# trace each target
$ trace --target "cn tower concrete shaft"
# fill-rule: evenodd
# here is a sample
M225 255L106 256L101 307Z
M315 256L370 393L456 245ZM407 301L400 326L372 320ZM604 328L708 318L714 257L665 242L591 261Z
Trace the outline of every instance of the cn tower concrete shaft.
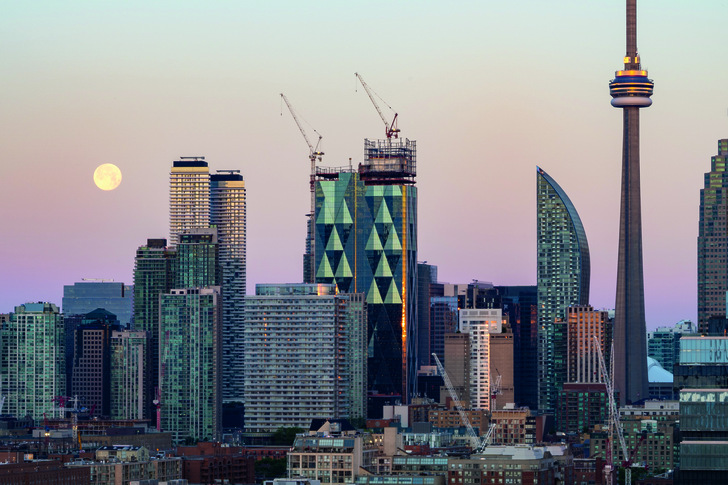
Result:
M637 401L648 397L647 357L643 267L641 210L640 177L639 110L651 105L653 83L647 76L647 71L641 69L640 60L636 45L636 0L627 0L627 50L624 62L624 70L618 71L610 85L610 92L613 98L612 105L623 110L623 145L619 242L614 331L614 357L615 387L619 390L621 404Z

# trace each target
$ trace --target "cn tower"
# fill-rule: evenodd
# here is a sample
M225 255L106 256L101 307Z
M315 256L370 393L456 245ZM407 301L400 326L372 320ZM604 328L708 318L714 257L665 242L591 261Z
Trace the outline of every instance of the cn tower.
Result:
M610 83L611 105L623 110L623 142L618 264L615 315L613 334L615 352L614 357L615 387L619 390L621 404L648 398L648 382L643 270L640 176L639 115L641 109L652 105L653 81L647 77L647 71L642 69L636 45L636 0L626 0L626 54L624 58L624 69L616 72L615 77Z

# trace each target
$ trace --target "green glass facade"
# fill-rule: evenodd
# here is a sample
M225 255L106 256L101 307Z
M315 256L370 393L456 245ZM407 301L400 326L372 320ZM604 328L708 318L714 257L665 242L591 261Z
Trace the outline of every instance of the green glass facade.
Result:
M146 405L144 399L146 395L145 388L148 374L147 369L148 364L147 353L147 332L141 331L113 331L111 337L111 419L144 419L144 412Z
M174 288L193 288L220 285L222 277L218 254L219 250L216 228L199 228L187 231L179 235L179 243L177 247L177 269L174 280Z
M415 349L417 260L417 189L413 185L415 153L415 143L408 140L370 142L365 141L366 161L357 169L319 169L315 186L315 278L317 283L335 284L342 293L365 293L368 310L368 389L385 394L401 394L405 401L413 394L416 381Z
M221 427L221 317L222 309L219 286L197 289L174 289L160 297L160 366L159 375L161 402L161 424L163 430L171 432L175 441L179 442L188 437L207 441L220 439Z
M38 302L16 306L8 321L2 326L1 375L1 385L2 393L5 398L3 413L13 415L19 418L29 415L36 419L43 419L44 412L49 417L58 416L57 405L53 400L56 396L66 396L65 347L65 333L62 316L57 306L50 303Z
M537 168L537 260L539 399L539 408L545 410L555 410L560 389L565 381L567 374L565 325L556 325L556 321L566 321L566 309L572 305L589 305L590 261L588 244L583 225L575 208L563 189L542 168Z
M147 374L145 378L144 419L150 419L154 413L152 402L158 385L159 351L159 307L160 295L168 292L173 287L177 264L176 251L167 247L167 239L148 239L146 244L139 247L136 253L134 275L134 330L147 332L148 337L147 348Z

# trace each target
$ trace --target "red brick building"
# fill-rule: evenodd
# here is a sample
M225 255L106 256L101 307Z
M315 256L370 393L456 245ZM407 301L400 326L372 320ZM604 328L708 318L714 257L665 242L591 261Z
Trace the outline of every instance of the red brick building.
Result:
M245 448L239 447L223 447L219 443L207 442L202 442L194 446L178 446L177 455L183 458L183 478L192 483L213 483L217 480L227 480L231 483L255 484L255 457L247 454Z

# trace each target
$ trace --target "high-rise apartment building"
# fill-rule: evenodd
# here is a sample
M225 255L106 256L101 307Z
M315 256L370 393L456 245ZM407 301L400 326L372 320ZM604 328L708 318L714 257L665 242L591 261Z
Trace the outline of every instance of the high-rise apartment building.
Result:
M447 373L459 400L465 408L470 408L470 394L471 352L470 335L466 333L449 333L444 336L444 362L445 372ZM441 390L440 397L440 402L446 402L446 398L450 396L444 385Z
M41 419L45 413L48 416L58 416L57 406L53 398L66 395L65 356L65 340L63 318L57 306L51 303L39 302L16 306L8 321L1 329L2 345L0 353L1 383L0 387L5 398L3 412L20 418L30 415L36 419Z
M728 173L725 166L728 161L728 139L720 139L718 143L718 154L711 157L711 169L704 177L704 187L700 192L700 210L698 244L698 328L701 333L708 333L708 321L711 316L726 317L726 293L728 289L728 238L725 233L728 229Z
M111 377L110 381L111 393L111 419L138 420L144 419L145 411L149 404L143 401L147 395L145 391L147 386L149 362L147 356L148 332L123 330L125 331L112 331L110 342L111 356Z
M334 418L365 418L366 388L366 305L363 294L337 294L335 285L315 284L289 284L284 285L256 285L256 295L247 298L245 337L248 344L245 366L245 425L248 432L257 433L272 432L281 427L307 427L312 419L323 416Z
M175 441L179 443L188 437L202 441L219 440L221 435L222 402L221 389L221 313L222 309L219 286L200 288L173 289L160 297L160 320L159 324L160 346L159 389L162 430L171 432Z
M244 304L246 292L246 191L243 176L237 171L220 171L210 176L210 224L216 227L219 245L219 257L221 272L223 315L223 401L242 401L244 381Z
M500 334L502 330L502 314L501 309L460 309L459 324L461 332L470 336L470 401L471 409L491 410L491 384L497 376L495 369L491 364L492 360L491 334Z
M566 309L572 305L587 305L589 298L590 272L590 257L588 243L582 222L572 202L562 188L542 168L537 168L537 280L538 302L538 370L539 388L538 405L541 410L554 410L565 369L555 368L565 356L556 350L565 337L558 331L561 327L554 322L566 320Z
M97 309L103 309L115 315L122 325L130 325L133 321L134 287L120 282L91 279L85 279L81 282L77 282L72 285L64 285L64 295L62 299L62 311L64 316L75 315L84 315Z
M624 59L624 69L616 72L615 77L610 83L611 105L623 110L623 145L619 241L614 332L613 338L615 350L614 369L615 388L620 391L620 403L640 401L648 396L648 378L646 352L646 332L644 294L641 211L640 176L639 110L650 106L654 83L647 76L647 71L642 69L636 43L636 0L626 0L626 53Z
M567 374L568 382L591 383L603 382L600 375L599 352L604 356L605 362L609 363L611 344L611 325L607 311L594 310L590 305L585 306L570 306L567 310Z
M210 286L219 286L222 281L219 260L219 246L217 230L213 228L198 228L188 230L181 233L178 238L176 269L174 279L174 288L194 288Z
M437 267L424 263L418 263L418 278L417 289L418 293L417 304L417 354L416 364L418 369L424 366L432 365L431 348L430 344L431 326L430 298L432 294L431 288L437 283Z
M135 330L147 332L147 360L145 382L144 413L145 419L150 419L153 412L152 402L158 388L159 350L159 308L160 297L174 287L177 264L177 254L175 248L168 248L166 239L148 239L146 245L140 246L137 250L135 259L134 280L134 310Z
M491 404L496 406L490 410L503 409L507 404L515 402L514 385L514 336L509 325L503 325L500 333L494 332L490 333L490 363L491 375L494 380L491 386L495 393L495 400Z
M208 164L203 157L180 157L179 161L174 161L170 173L170 219L169 238L170 246L176 246L178 241L178 235L187 230L198 228L207 228L210 224L210 177Z
M315 177L315 282L336 285L341 293L365 293L368 310L368 388L381 394L400 395L405 402L413 395L416 381L415 345L416 341L417 259L417 190L415 186L416 162L416 143L405 139L365 140L365 160L356 170L349 168L334 169L318 168Z

